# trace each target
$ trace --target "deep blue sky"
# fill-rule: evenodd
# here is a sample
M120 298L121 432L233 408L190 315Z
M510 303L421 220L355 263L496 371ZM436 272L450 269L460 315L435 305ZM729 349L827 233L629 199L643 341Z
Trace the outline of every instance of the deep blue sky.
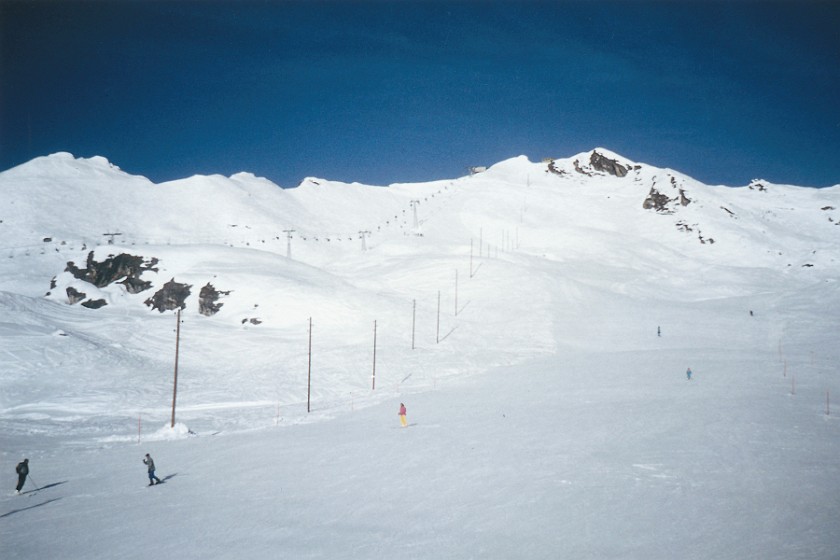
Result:
M840 2L801 2L444 2L20 2L0 0L0 170L55 151L105 156L126 171L158 182L198 174L252 172L289 188L306 176L376 184L458 177L471 165L488 165L523 153L531 158L566 157L601 145L636 161L674 168L709 184L743 185L754 178L810 186L840 184Z

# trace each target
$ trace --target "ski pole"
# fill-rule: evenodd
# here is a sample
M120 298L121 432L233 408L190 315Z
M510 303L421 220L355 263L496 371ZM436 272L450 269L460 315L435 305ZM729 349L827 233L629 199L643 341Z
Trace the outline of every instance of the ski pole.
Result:
M32 481L32 483L36 485L36 490L39 490L40 488L40 487L34 479L30 476L28 476L28 480Z

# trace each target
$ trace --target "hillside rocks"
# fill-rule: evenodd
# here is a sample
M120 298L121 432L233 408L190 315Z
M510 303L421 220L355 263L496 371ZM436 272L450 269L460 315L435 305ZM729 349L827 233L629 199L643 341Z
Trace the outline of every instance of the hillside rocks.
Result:
M108 304L104 299L99 299L93 300L89 299L81 303L82 306L91 309L98 309Z
M212 284L208 283L200 290L199 297L199 311L202 315L209 316L215 315L223 305L222 303L217 303L221 296L225 296L230 294L230 291L218 291Z
M191 285L177 282L173 278L151 297L144 302L148 306L161 312L178 309L185 309L188 298L191 294ZM216 315L223 305L217 301L223 296L229 295L231 291L219 291L212 284L208 283L200 289L198 301L199 313L205 316Z
M97 262L94 258L94 251L88 253L85 269L77 267L74 262L68 262L65 271L71 273L75 278L82 280L100 288L104 287L116 282L124 285L129 293L135 294L150 288L152 283L140 279L140 275L147 270L158 272L154 266L159 262L154 257L147 262L141 257L123 253L116 256L112 255L102 262Z
M68 273L74 278L87 283L96 288L103 288L115 283L123 285L128 293L135 294L151 288L151 282L145 281L139 277L146 271L158 272L155 266L158 261L153 258L147 261L142 257L124 253L117 255L110 255L104 261L98 262L94 257L94 251L88 253L84 269L78 266L72 261L68 262L64 271ZM98 309L108 304L103 298L89 299L87 293L69 285L65 290L68 300L71 305L78 303L87 308ZM55 277L51 282L50 289L55 289L57 285Z
M576 172L589 177L592 177L592 174L588 172L580 166L580 161L576 158L573 163L574 168Z
M643 209L652 209L657 212L670 214L675 212L677 206L687 206L692 202L686 194L685 190L678 185L676 180L673 176L669 176L671 196L666 195L657 188L656 178L654 178L652 186L647 197L643 202Z
M162 313L169 310L182 309L186 309L186 300L190 293L191 285L175 282L174 278L167 283L151 297L146 300L144 304Z
M579 158L572 161L572 165L575 172L590 177L594 177L596 173L604 173L621 178L627 176L631 168L629 166L621 164L617 159L612 159L594 149L589 156L589 165L582 164ZM555 160L550 158L544 162L548 163L548 171L558 175L564 175L566 171L555 166Z
M653 209L659 212L672 212L668 205L672 200L672 199L661 193L654 187L652 187L647 197L643 203L643 209Z
M101 297L94 299L88 293L108 293L107 288L114 285L122 285L128 294L136 294L153 289L153 282L140 277L147 272L158 273L158 259L124 253L109 256L99 263L96 259L92 250L88 255L84 267L77 266L73 261L68 262L65 271L73 278L91 286L89 290L77 284L68 286L66 281L62 283L69 305L80 304L86 308L97 309L107 305L107 300ZM188 298L191 294L191 285L179 282L173 278L144 301L145 305L160 312L186 308ZM212 316L219 312L223 304L218 301L223 297L229 295L231 291L220 291L208 282L200 291L198 299L198 312L205 316ZM58 278L52 278L49 290L54 290L59 286Z
M565 170L556 167L554 158L546 160L547 166L547 170L551 173L562 176L566 174Z
M87 294L79 291L72 287L67 287L65 291L67 295L69 303L73 305L80 302L83 307L94 309L98 309L108 304L105 300L100 298L95 300L87 299Z
M65 291L67 295L69 303L73 305L80 302L85 300L87 298L87 294L78 290L71 286L72 287L67 287Z
M596 151L593 151L590 157L590 164L593 169L611 174L618 177L623 177L627 175L629 170L628 168L622 165L616 160L610 159Z

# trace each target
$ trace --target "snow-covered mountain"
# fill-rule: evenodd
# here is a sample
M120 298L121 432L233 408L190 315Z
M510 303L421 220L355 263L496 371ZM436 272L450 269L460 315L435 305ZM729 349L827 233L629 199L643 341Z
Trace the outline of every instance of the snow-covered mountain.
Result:
M569 158L532 163L523 157L501 162L480 175L425 184L376 187L309 178L295 189L282 190L267 180L243 172L232 177L200 176L159 184L125 173L102 157L76 159L66 152L40 158L0 174L0 186L4 195L0 209L7 256L51 252L73 256L76 269L86 271L121 253L144 257L146 290L160 289L170 268L191 267L183 256L168 259L152 271L148 262L159 262L160 245L251 248L320 267L367 249L406 246L405 238L423 234L424 240L411 240L418 250L440 245L461 246L471 237L475 243L487 221L487 245L560 258L591 254L610 258L609 243L616 253L638 253L638 247L665 246L701 264L764 266L777 270L794 267L814 267L811 277L832 277L840 213L837 202L839 187L820 190L770 184L759 179L742 188L709 187L677 172L636 163L602 148ZM104 290L106 282L126 279L117 266L115 277L89 282L59 268L49 298L68 303L67 288L90 294L78 301L107 303L126 294L126 285Z
M839 511L838 427L829 396L840 395L836 366L840 357L840 186L816 190L756 180L742 187L708 186L672 169L660 169L598 148L575 156L532 162L523 155L452 180L373 187L310 177L291 190L250 174L200 176L159 184L124 172L104 158L53 154L0 173L0 460L0 484L11 489L14 464L27 455L42 489L24 506L17 496L0 499L0 554L5 558L145 558L150 543L162 544L161 558L251 557L380 558L398 553L409 558L744 558L832 558L840 551L833 524ZM175 480L161 491L177 495L179 506L161 513L162 498L127 490L124 469L137 470L138 441ZM181 309L177 427L170 429L176 335L175 309ZM142 515L123 511L132 502L160 513L163 525L148 532ZM73 535L94 525L109 536L92 545L74 541ZM404 432L394 429L399 401L407 403L414 424ZM215 498L205 488L233 470L242 474ZM249 488L260 479L266 502ZM690 365L696 374L687 388L684 372ZM802 495L788 493L793 477Z

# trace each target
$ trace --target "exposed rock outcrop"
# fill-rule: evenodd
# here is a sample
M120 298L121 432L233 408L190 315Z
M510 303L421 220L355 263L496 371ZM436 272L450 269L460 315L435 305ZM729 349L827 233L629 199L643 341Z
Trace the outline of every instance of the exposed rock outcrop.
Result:
M80 302L87 298L87 294L79 291L71 286L66 288L66 293L70 304L73 305Z
M127 291L133 295L152 288L152 282L142 280L140 276L147 270L157 272L155 265L159 262L154 258L147 261L143 257L124 253L117 255L110 255L102 263L95 260L93 251L89 251L86 261L85 268L81 268L71 261L67 263L65 270L75 278L98 288L103 288L115 283L124 285ZM70 305L81 302L83 306L95 309L105 306L107 302L103 299L85 301L86 294L69 286L66 291ZM51 282L51 290L56 288L56 282L55 277Z
M199 311L202 315L209 316L215 315L224 304L217 301L223 296L230 295L230 291L219 291L209 283L201 288L199 296Z
M105 261L97 262L94 258L94 251L88 253L85 269L80 268L72 261L67 263L66 271L71 273L75 278L82 280L100 288L107 286L122 279L122 282L130 293L137 293L151 287L151 283L142 281L139 276L146 270L157 272L155 265L159 262L154 258L147 262L143 257L124 253L115 256L111 255Z
M551 158L548 162L547 167L548 171L554 174L559 175L565 175L566 173L564 170L560 169L555 166L555 161Z
M118 283L125 285L127 292L131 294L136 294L149 289L152 287L152 283L149 281L144 281L136 277L130 276L131 277L126 277L123 281Z
M191 285L175 282L174 278L167 283L151 297L144 302L148 306L161 312L177 309L186 309L186 299L190 294Z
M629 168L622 165L616 160L610 159L596 151L593 151L590 157L590 165L594 170L605 172L618 177L623 177L628 174Z
M643 209L653 209L658 212L667 213L671 213L674 211L668 206L672 199L661 193L654 187L652 187L647 197L643 203Z
M592 177L592 174L586 171L580 166L580 163L578 159L574 160L573 164L575 171L581 174Z
M136 294L155 288L159 288L153 295L144 301L145 305L160 312L186 308L186 300L191 294L191 285L177 282L173 278L161 287L154 277L149 281L142 279L141 275L148 270L157 274L159 260L155 258L147 259L141 256L124 253L117 255L109 255L107 259L97 263L92 250L88 255L84 268L77 265L73 262L68 262L65 270L75 278L92 285L91 291L96 291L93 287L102 289L115 284L122 284L128 293ZM200 291L198 304L200 313L206 316L217 314L223 304L218 301L232 292L218 290L208 282ZM80 288L64 285L70 305L80 303L86 307L97 309L107 304L107 300L103 299L92 300ZM52 290L58 285L55 277L50 284Z
M675 212L677 204L684 207L689 205L692 201L687 195L685 190L681 188L674 177L670 175L670 186L663 187L667 190L669 187L674 194L672 198L661 192L657 187L657 181L654 177L652 188L643 203L643 208L648 209L653 209L658 212L670 214Z

